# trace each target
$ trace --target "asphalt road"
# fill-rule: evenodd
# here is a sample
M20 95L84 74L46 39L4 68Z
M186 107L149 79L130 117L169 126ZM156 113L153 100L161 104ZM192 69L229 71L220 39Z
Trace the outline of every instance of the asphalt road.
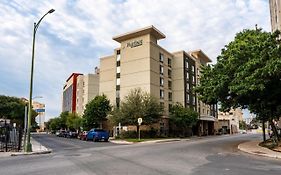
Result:
M117 145L110 142L100 142L86 141L82 141L78 139L74 139L61 137L58 137L54 135L44 134L33 134L32 137L34 139L41 144L51 149L56 153L65 151L68 152L84 149L101 147L110 146L115 146Z
M237 150L237 145L242 142L254 139L260 139L259 135L236 135L234 136L226 136L206 137L201 139L195 138L188 141L182 141L166 143L150 144L121 145L115 146L110 143L91 143L86 142L82 145L78 142L61 138L40 136L35 139L47 142L45 143L54 147L54 153L47 155L37 155L0 158L0 175L23 175L27 174L32 175L38 174L43 175L67 174L68 175L120 175L161 175L179 175L183 174L194 175L281 175L281 161L267 158L250 155ZM70 145L67 150L63 145Z

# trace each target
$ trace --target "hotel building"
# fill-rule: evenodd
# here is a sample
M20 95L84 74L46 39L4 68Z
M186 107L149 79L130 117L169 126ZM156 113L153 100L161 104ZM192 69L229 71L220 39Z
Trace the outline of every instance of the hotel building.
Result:
M72 113L76 113L81 116L83 114L86 104L90 101L97 95L99 94L99 70L97 67L95 70L95 74L89 74L85 75L78 73L72 73L68 79L67 79L65 84L63 88L63 98L62 111L68 111Z
M272 30L273 32L278 29L279 30L281 30L281 1L279 0L269 0L270 8L271 24Z
M199 112L200 114L198 125L194 132L199 135L206 135L214 133L214 122L216 121L217 109L204 104L198 100L196 95L193 90L199 80L201 65L205 65L212 61L205 55L203 51L199 50L189 52L181 51L171 53L159 45L158 44L158 40L166 38L164 37L166 36L153 26L151 26L114 37L112 39L120 43L120 47L115 49L113 55L107 56L100 59L100 94L106 94L112 104L118 107L123 99L132 89L139 88L149 93L159 99L159 103L163 106L165 111L163 118L168 118L169 110L173 104L178 102ZM168 123L161 121L160 125L163 125L164 128L168 128Z
M219 112L218 115L218 121L219 129L222 134L231 134L238 133L239 129L239 122L242 121L243 121L243 113L241 109L239 108L235 108L237 109L232 109L228 112Z

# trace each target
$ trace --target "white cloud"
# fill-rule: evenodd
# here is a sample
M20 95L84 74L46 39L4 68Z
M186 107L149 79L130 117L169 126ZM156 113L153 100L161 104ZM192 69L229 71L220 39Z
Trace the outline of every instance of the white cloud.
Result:
M169 51L201 49L214 60L224 45L231 41L237 32L245 28L254 28L255 23L269 32L270 26L268 0L206 0L202 1L194 0L183 1L169 0L145 0L141 1L135 0L124 1L96 0L85 0L81 1L71 0L59 0L39 1L23 0L7 1L0 1L0 21L1 25L0 32L1 41L0 46L0 67L1 78L0 93L17 96L28 96L33 22L39 20L42 15L52 8L56 10L53 14L47 15L40 25L36 38L34 93L45 97L40 101L46 103L48 117L59 115L61 108L61 94L64 81L73 72L90 73L99 63L99 57L113 53L113 48L118 47L118 43L112 40L113 36L153 24L168 37L159 43Z

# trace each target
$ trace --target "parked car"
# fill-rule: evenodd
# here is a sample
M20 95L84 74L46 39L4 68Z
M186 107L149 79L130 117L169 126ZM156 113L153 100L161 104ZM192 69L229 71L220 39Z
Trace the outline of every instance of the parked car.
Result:
M76 131L67 131L66 134L66 136L64 137L69 138L77 138L78 135Z
M66 137L66 133L67 134L65 130L61 130L56 132L56 136L61 137Z
M86 131L84 131L79 134L79 139L82 140L86 140L87 134L89 132Z
M109 133L106 131L102 129L98 129L94 128L92 129L87 133L86 140L100 141L102 140L107 142L109 138Z

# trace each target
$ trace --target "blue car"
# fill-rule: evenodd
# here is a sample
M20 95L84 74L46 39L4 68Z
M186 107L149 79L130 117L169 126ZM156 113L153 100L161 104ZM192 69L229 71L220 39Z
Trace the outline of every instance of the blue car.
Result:
M86 140L99 141L101 141L102 140L107 142L109 139L109 133L106 131L102 129L98 129L94 128L95 129L92 129L87 133Z

